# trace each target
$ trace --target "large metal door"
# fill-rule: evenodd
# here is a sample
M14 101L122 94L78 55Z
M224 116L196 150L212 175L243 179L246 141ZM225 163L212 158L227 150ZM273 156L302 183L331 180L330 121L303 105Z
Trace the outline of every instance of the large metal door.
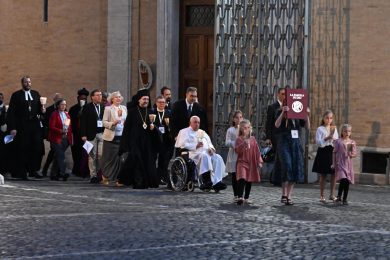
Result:
M181 8L180 53L180 83L179 92L180 98L185 96L186 87L196 87L198 90L198 98L200 103L206 108L209 125L207 129L212 129L213 113L213 68L214 64L213 60L215 48L214 45L214 24L215 20L214 13L215 9L214 0L181 0Z
M229 127L233 111L237 109L244 111L244 116L252 122L254 133L258 140L264 137L266 113L268 105L275 101L276 85L281 86L289 85L293 88L303 88L308 80L304 80L304 55L305 39L304 34L305 0L216 0L216 7L215 41L216 45L214 80L214 140L219 149L223 148L226 130Z

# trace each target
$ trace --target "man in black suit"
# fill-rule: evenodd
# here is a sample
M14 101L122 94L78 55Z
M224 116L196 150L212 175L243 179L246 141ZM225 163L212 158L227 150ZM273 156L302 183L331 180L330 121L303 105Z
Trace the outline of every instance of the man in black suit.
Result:
M162 96L158 96L156 99L156 108L153 109L151 113L156 115L156 118L154 124L157 128L161 134L162 138L162 143L158 152L158 162L157 173L161 181L168 184L168 166L169 162L173 155L174 147L174 142L170 133L170 128L169 128L171 117L171 110L166 107L166 99Z
M50 106L46 108L46 111L45 116L43 121L44 131L44 137L47 141L49 130L49 123L51 115L56 109L55 104L58 100L62 99L62 94L58 93L55 93L53 97L53 104ZM42 174L45 178L47 176L47 172L53 160L54 156L54 150L50 148L50 150L47 156L46 161L42 170Z
M77 99L77 103L69 109L69 116L70 114L72 124L71 125L73 136L74 141L73 146L71 146L72 155L73 161L73 165L72 174L81 177L85 177L89 176L88 159L89 156L83 148L83 141L81 140L80 129L80 121L83 110L86 104L89 93L88 89L82 88L76 93L78 94Z
M90 141L93 145L93 147L89 154L89 158L88 160L90 172L90 183L99 183L99 178L98 180L97 174L100 169L100 160L102 153L102 147L103 143L102 134L104 130L103 123L104 106L101 104L102 100L102 92L97 89L92 91L90 95L92 100L92 102L86 105L81 116L80 125L80 132L81 138L83 142Z
M208 132L208 127L207 114L205 110L197 101L197 89L194 87L188 87L186 93L186 98L178 101L174 103L172 111L172 120L171 126L172 136L176 137L181 129L187 128L189 125L189 121L192 116L198 116L200 119L200 129L204 130L204 131Z
M30 177L42 178L37 172L40 168L41 159L44 152L43 139L40 119L39 118L46 112L44 106L40 102L40 94L36 91L31 89L31 80L29 76L25 76L21 78L22 89L17 91L12 94L7 113L7 125L11 135L13 135L16 149L15 154L16 152L15 158L17 163L12 171L12 175L15 177L27 180L27 171Z
M5 123L6 117L6 108L3 102L4 98L3 94L1 92L0 94L0 174L5 174L7 169L6 168L7 163L5 159L6 158L6 154L4 141L3 141L6 134L6 121Z
M266 131L266 143L271 144L276 154L277 143L278 136L280 129L275 127L275 122L277 118L277 112L281 109L283 102L285 98L285 88L281 87L282 88L278 88L277 95L277 101L272 104L268 106L267 112ZM282 182L281 178L280 169L280 164L278 156L276 155L275 160L274 167L270 181L276 186L280 186Z

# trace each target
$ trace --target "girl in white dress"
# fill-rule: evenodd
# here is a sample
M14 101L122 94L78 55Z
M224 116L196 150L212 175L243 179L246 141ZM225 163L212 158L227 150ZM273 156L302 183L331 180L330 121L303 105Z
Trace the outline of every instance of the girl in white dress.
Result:
M325 202L324 189L326 181L327 175L330 175L330 193L329 200L335 200L335 177L334 170L330 168L332 164L333 144L334 140L338 139L338 133L336 127L333 123L334 121L333 114L331 110L326 110L322 118L321 126L319 126L316 132L316 143L318 147L317 153L314 162L312 170L313 172L317 172L319 174L320 194L320 202Z
M235 151L234 152L235 142L236 141L238 134L238 130L239 124L243 119L243 114L240 110L236 110L233 114L233 117L232 126L227 130L226 134L226 138L225 145L229 148L226 165L226 170L230 175L231 173L232 182L232 186L234 194L234 202L237 202L238 196L237 186L236 173L236 169L237 155Z

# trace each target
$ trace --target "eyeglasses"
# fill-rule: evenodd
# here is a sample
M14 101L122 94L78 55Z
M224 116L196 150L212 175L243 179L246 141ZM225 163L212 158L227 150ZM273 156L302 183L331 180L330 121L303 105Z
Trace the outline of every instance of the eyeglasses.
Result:
M157 103L167 103L164 101L157 101Z

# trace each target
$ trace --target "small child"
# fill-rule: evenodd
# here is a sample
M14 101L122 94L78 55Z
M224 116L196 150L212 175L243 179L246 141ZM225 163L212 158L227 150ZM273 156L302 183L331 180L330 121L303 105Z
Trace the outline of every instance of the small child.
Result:
M230 148L229 149L227 157L226 166L226 172L230 174L231 174L232 180L232 185L234 196L234 202L236 203L238 199L237 185L236 174L236 169L237 155L234 150L235 144L238 135L238 131L239 123L243 120L243 116L242 111L238 110L233 113L233 117L232 126L227 130L226 134L226 138L225 145Z
M238 193L238 197L237 204L240 205L244 203L249 204L253 203L249 199L251 188L252 182L260 182L260 175L259 170L262 166L263 161L261 157L260 150L255 138L251 134L251 125L249 120L243 119L239 124L239 130L238 137L235 144L235 151L237 155L236 178L238 183L237 187ZM243 198L244 189L245 189L245 194Z
M333 142L339 138L338 133L336 127L333 123L334 119L333 116L333 112L330 110L326 110L322 117L321 126L319 126L316 132L316 143L318 147L317 153L314 161L312 171L319 174L320 192L320 202L325 202L324 191L326 180L327 174L331 175L330 192L329 200L335 201L334 195L335 191L335 176L334 171L335 170L331 169L333 153Z
M341 197L343 194L343 198L342 202L344 205L348 205L347 196L348 196L349 184L354 184L354 174L352 160L357 155L356 144L352 139L350 139L352 128L349 124L342 125L340 131L342 137L334 141L333 160L332 166L335 170L336 180L340 182L336 202L341 202Z

